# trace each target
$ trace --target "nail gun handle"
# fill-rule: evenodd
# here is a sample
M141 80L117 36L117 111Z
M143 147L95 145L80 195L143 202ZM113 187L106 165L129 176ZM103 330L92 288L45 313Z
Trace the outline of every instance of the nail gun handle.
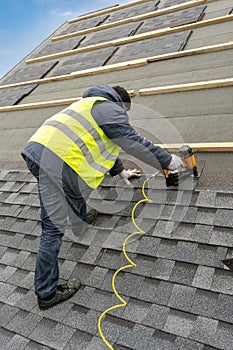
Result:
M192 170L194 176L197 177L198 175L197 167L196 162L196 160L193 152L191 147L188 145L185 145L181 146L179 151L181 160L183 161L185 167Z
M179 174L178 170L170 171L172 170L164 169L164 174L166 182L166 186L169 187L173 186L175 187L179 186Z

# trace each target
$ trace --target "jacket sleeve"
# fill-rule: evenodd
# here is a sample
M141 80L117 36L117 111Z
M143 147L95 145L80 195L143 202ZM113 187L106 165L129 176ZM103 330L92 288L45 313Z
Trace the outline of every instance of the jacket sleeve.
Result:
M111 176L115 176L121 173L124 169L124 167L120 158L117 158L115 163L113 167L109 170L109 172Z
M94 118L98 124L107 136L115 143L119 146L126 152L132 155L146 163L158 169L163 169L167 168L171 160L171 154L165 151L160 147L155 145L144 137L139 134L129 123L127 114L123 108L115 103L111 103L110 101L103 102L105 103L98 104L93 107L92 114Z

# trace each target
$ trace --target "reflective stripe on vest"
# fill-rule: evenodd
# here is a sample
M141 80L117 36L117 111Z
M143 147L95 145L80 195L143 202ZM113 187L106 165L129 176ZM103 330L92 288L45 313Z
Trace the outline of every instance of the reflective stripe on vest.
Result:
M120 148L109 139L95 121L91 114L91 110L95 102L108 100L101 97L86 98L74 103L67 108L45 121L44 123L31 138L29 142L36 142L43 145L53 152L75 171L83 180L88 186L94 189L98 187L106 174L113 166L119 154Z

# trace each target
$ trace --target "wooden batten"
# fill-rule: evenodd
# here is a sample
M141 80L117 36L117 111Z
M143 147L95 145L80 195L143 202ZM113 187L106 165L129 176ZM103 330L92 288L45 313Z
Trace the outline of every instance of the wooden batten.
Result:
M80 100L82 98L80 97L73 97L75 98L64 99L48 101L44 101L35 103L31 103L18 105L8 106L0 107L0 112L8 112L15 111L32 109L45 108L57 106L68 105L75 102ZM128 90L129 95L132 97L136 96L135 95L135 90Z
M86 52L102 48L114 46L119 46L125 44L157 37L182 31L184 30L188 30L217 24L233 20L233 14L229 14L231 15L223 16L219 17L194 23L184 25L176 27L170 27L140 34L133 36L110 41L103 43L80 48L72 50L65 51L53 54L26 60L26 63L34 63L61 57L72 55L83 52Z
M68 23L73 23L87 19L88 19L101 15L111 12L117 11L120 10L134 6L147 2L151 0L138 0L133 2L117 6L111 7L101 10L78 17L68 21Z
M228 79L223 79L204 81L191 83L179 84L175 85L158 87L141 89L139 91L140 96L144 96L162 94L177 92L182 92L186 91L197 90L215 88L233 86L233 78L226 78Z
M99 74L127 69L134 68L146 65L151 62L158 61L167 60L175 58L183 57L214 52L231 49L233 48L233 41L221 44L213 45L192 49L180 51L159 55L141 59L134 60L103 66L87 69L82 70L68 74L59 76L46 78L27 81L16 83L9 84L0 86L0 90L3 89L34 84L41 84L50 83L58 81L62 81L81 77Z
M189 143L187 144L191 147L194 152L232 152L233 150L233 142L209 142L205 143ZM160 144L159 146L164 149L169 151L170 152L178 152L180 147L184 144Z
M206 20L174 27L170 27L157 30L144 33L135 35L135 36L114 40L110 43L115 46L138 41L148 39L178 32L207 26L227 22L233 20L233 14L230 14L230 15L218 17Z
M190 8L196 6L207 3L207 2L211 0L193 0L195 1L191 1L172 6L165 8L160 9L156 11L152 11L141 15L131 17L110 23L103 24L99 26L89 28L71 33L53 37L52 40L53 41L63 40L77 36L104 30L105 29L111 28L129 23L147 19L164 15Z
M0 107L0 112L8 112L15 111L32 109L45 108L57 106L67 105L72 103L81 99L81 97L75 97L77 98L61 99L62 100L45 101L41 102L24 104L18 105L8 106Z

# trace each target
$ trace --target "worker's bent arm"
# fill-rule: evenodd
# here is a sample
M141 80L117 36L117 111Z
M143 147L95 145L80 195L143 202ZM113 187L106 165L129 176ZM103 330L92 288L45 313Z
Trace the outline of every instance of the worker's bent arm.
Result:
M143 137L132 127L128 124L124 125L115 124L111 126L107 124L103 126L103 130L108 137L115 143L119 146L126 152L132 155L146 163L158 169L162 169L167 168L171 160L171 155L160 147L155 145L150 141Z
M158 169L162 169L167 168L171 160L171 154L165 151L160 147L155 145L144 137L139 134L129 123L127 114L125 110L120 106L115 103L108 101L97 105L93 108L92 112L93 116L98 124L104 132L111 140L122 148L126 152L132 155L146 163Z

